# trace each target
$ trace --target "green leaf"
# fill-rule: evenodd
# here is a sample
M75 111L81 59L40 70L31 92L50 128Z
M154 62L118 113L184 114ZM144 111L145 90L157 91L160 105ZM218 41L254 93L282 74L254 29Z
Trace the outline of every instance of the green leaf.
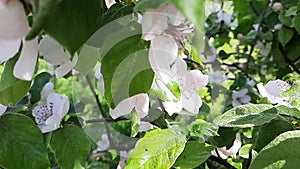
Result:
M298 6L295 6L291 7L286 11L285 16L289 17L290 16L297 15L298 10L297 7Z
M258 152L271 141L280 134L287 131L293 130L293 126L289 123L285 121L277 119L278 120L272 120L270 123L266 124L258 129L257 137L255 142L253 146L256 151Z
M294 31L291 29L284 27L278 31L278 38L280 43L284 46L291 40L294 34Z
M4 105L10 106L15 105L26 95L29 89L31 82L29 81L25 81L18 79L14 77L13 72L14 66L17 60L18 60L18 56L15 56L15 57L6 62L4 70L1 77L0 84L0 103Z
M300 133L299 129L294 131L289 131L282 134L281 134L277 137L265 147L260 152L253 161L250 166L250 169L266 168L275 169L288 169L299 168L300 164L299 158L300 154L300 143L299 145L300 139Z
M280 13L278 17L279 21L284 25L288 27L290 27L292 23L292 21L291 17L287 17L283 14L285 13Z
M234 141L236 137L237 130L236 130L233 128L226 128L220 127L218 131L218 135L216 136L212 136L214 137L209 138L209 140L212 144L217 146L218 147L224 147L224 146L228 147L232 147Z
M211 123L205 121L201 119L198 119L192 123L188 126L190 133L190 135L194 137L198 137L200 142L204 142L210 137L218 135L218 127L215 125Z
M186 142L185 136L181 134L176 133L176 132L170 129L157 129L149 132L142 138L138 141L135 147L131 153L129 159L128 157L126 169L134 169L138 168L149 169L169 169L174 163L177 158L183 150Z
M214 123L218 125L218 126L227 127L233 127L246 128L255 126L259 126L264 124L267 123L273 119L277 117L278 114L276 109L271 105L263 104L247 104L249 105L244 105L236 107L228 111L214 119Z
M176 161L174 165L175 168L186 169L195 168L206 161L210 156L211 155L211 151L215 149L215 146L209 145L205 143L200 143L196 141L188 141L186 144L184 151L180 155Z
M40 130L32 120L26 116L21 114L13 113L7 113L0 117L0 166L10 169L43 169L50 168L47 153L42 134Z
M160 7L162 5L170 1L171 0L140 0L142 1L138 1L138 2L134 8L134 11L145 11L149 9L156 9Z
M45 29L49 35L59 42L62 45L73 55L89 38L98 28L101 22L101 19L100 15L103 11L102 6L102 0L89 0L88 2L85 0L62 0L57 7L55 11L51 16L45 25Z
M81 129L75 125L65 125L64 127L60 129L53 132L52 138L50 144L50 145L55 153L57 161L62 169L72 169L77 165L82 164L80 165L84 165L87 157L90 151L90 148L91 144L89 139L85 132Z
M26 40L31 40L36 36L37 36L39 32L43 29L46 24L48 20L53 14L56 10L59 4L62 0L44 0L40 1L30 1L34 3L32 5L34 8L33 19L33 23L31 28L30 31L26 37Z
M294 20L294 24L295 28L299 35L300 35L300 15L299 15L295 17Z
M299 100L300 96L300 81L295 81L290 89L288 89L288 90L281 93L282 96L287 98L290 103L296 108L299 110L300 110L300 98Z
M85 45L84 45L80 52L79 57L78 55L78 60L74 68L75 69L85 76L91 71L93 70L98 60L99 56L99 49L91 46Z
M252 145L253 144L246 144L242 146L239 151L239 155L240 157L248 159L249 157L249 152L251 151Z
M109 105L113 108L119 103L123 100L131 96L141 93L147 93L150 89L153 81L154 73L152 70L148 61L148 49L149 43L145 41L141 40L141 28L139 24L135 23L131 23L131 24L125 27L121 30L112 35L109 39L112 39L102 48L101 55L101 59L104 55L102 62L102 73L104 78L105 86L105 96Z
M50 74L46 72L43 72L39 74L35 77L34 82L30 90L29 91L30 95L31 93L30 101L32 104L36 103L40 100L41 96L41 94L40 94L42 90L46 83L47 84L49 82L52 77L52 75L50 75Z
M202 32L204 36L205 14L205 0L191 0L187 1L179 0L171 0L172 3L180 10L183 15L187 17L187 19L188 19L195 24L196 28Z
M103 17L103 21L102 25L106 24L117 19L122 17L125 16L131 15L133 13L133 9L134 5L130 4L131 5L125 5L121 3L116 3L110 7L104 14Z
M140 126L139 123L140 123L140 119L137 112L135 111L133 111L131 115L131 137L134 137L138 134Z

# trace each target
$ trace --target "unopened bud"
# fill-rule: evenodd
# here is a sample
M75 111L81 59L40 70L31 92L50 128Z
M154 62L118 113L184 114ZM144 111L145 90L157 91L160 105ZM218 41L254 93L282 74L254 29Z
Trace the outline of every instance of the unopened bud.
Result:
M278 2L275 2L272 7L273 10L276 11L280 11L282 8L282 4Z
M244 39L244 35L240 33L237 35L237 38L241 40Z
M282 29L283 25L281 24L277 24L274 26L274 30L278 30Z

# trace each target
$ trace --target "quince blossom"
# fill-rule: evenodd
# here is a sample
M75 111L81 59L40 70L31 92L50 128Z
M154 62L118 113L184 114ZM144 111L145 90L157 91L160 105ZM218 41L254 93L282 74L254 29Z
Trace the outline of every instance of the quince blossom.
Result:
M1 104L0 105L0 116L5 113L5 112L7 108L8 107Z
M232 27L237 27L238 25L237 23L232 21L232 15L227 13L223 11L219 11L217 14L217 18L218 17L216 21L217 23L221 23L223 21L227 26Z
M59 45L55 40L48 36L46 36L40 41L39 46L39 50L40 54L44 56L44 58L48 63L59 66L59 67L55 69L55 74L57 78L61 78L62 77L72 70L76 64L78 59L78 55L76 53L74 56L72 62L69 58L69 54L64 50L62 46Z
M42 133L46 133L58 129L61 121L63 118L67 113L69 109L69 101L67 96L62 96L58 94L53 92L53 84L49 83L43 88L43 89L41 93L41 100L39 105L34 107L32 114L35 118L35 121L42 132Z
M228 78L226 76L225 77L221 71L215 71L214 73L208 72L207 73L209 77L209 82L217 84L220 84L226 81Z
M0 32L0 62L4 62L15 56L17 54L22 42L22 49L19 58L14 67L13 73L15 77L24 80L31 81L35 68L38 52L37 46L38 42L37 38L27 42L24 38L29 31L29 26L27 20L26 14L23 7L22 3L18 0L2 0L0 3L0 25L1 23Z
M109 109L111 110L109 112L112 118L115 119L117 118L125 115L130 114L134 107L140 118L146 117L149 111L149 98L148 94L142 93L141 93L123 100L113 109Z
M266 97L269 101L269 102L273 104L284 105L291 107L292 107L290 103L286 101L285 100L284 98L280 96L281 92L288 90L291 86L291 85L284 81L280 80L276 79L278 80L269 81L264 87L263 83L261 83L257 84L257 87L262 97Z
M249 103L251 100L251 98L248 94L247 96L248 90L249 89L242 89L242 90L234 92L232 95L232 100L233 98L232 105L234 107L235 107L245 104Z

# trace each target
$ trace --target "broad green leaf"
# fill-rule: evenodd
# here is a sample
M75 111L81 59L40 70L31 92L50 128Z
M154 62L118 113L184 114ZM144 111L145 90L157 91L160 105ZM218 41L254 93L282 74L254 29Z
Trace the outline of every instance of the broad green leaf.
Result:
M281 93L282 96L287 98L290 103L296 108L299 110L300 110L300 98L299 100L300 96L300 81L295 81L292 86L291 88L286 91Z
M291 108L286 106L280 105L282 106L276 106L276 108L279 114L282 115L287 115L292 117L296 117L296 118L300 119L300 110L296 108Z
M137 112L135 111L133 111L131 115L131 137L134 137L138 134L140 126L139 124L140 120L140 117L139 117Z
M278 38L280 43L284 46L291 40L294 34L294 31L291 29L284 27L278 31Z
M10 169L45 169L50 167L48 159L47 153L42 134L40 130L32 120L26 116L21 114L13 113L7 113L0 117L0 166Z
M169 169L173 165L175 161L183 150L186 142L185 136L174 131L170 129L157 129L149 132L142 138L138 141L135 147L132 151L127 161L126 169L134 169L138 168L149 169Z
M206 161L210 156L211 155L211 151L215 149L215 146L209 145L205 143L200 143L196 141L188 141L185 146L184 151L180 155L173 166L176 168L185 169L190 169L195 168Z
M295 28L299 35L300 35L300 15L299 15L295 17L294 20L294 24Z
M53 132L52 137L50 144L50 145L55 153L57 161L62 169L73 169L75 165L80 165L78 164L84 165L84 164L89 153L91 144L89 139L85 132L81 129L75 125L65 125L64 127L60 129Z
M286 121L278 119L274 120L273 119L270 123L266 124L258 129L255 143L253 145L253 149L254 149L258 152L271 141L280 134L287 131L294 130L292 125Z
M102 73L104 78L105 86L105 96L108 102L112 108L123 100L131 96L141 93L147 93L150 89L153 81L154 73L152 70L148 61L148 49L149 43L141 39L141 29L140 25L136 23L133 23L112 35L109 39L112 39L107 43L106 43L101 52L101 59L103 56L102 65Z
M30 31L26 37L26 40L31 40L36 36L37 36L42 29L43 29L46 24L48 20L53 14L57 8L59 4L62 0L43 0L41 1L30 1L32 4L34 10L33 17L33 23L31 28Z
M285 16L289 17L290 16L297 15L298 10L297 7L298 6L294 6L292 7L291 7L285 12Z
M30 95L31 93L30 101L32 104L36 103L40 100L41 96L41 91L45 85L46 84L49 82L52 77L52 75L50 75L50 74L46 72L43 72L39 74L35 77L34 82L30 90L29 91Z
M75 69L85 76L91 71L93 70L98 60L99 56L99 49L91 46L85 45L84 45L79 54L77 63L76 64L74 68Z
M295 61L300 58L300 40L299 42L300 35L299 35L296 33L286 46L287 57L292 61Z
M205 0L191 0L187 1L179 0L171 0L172 3L180 10L183 15L187 17L187 19L188 19L195 24L196 28L201 31L201 32L204 36L205 14L205 9L204 4L205 6Z
M209 138L210 143L217 146L218 147L224 147L224 146L228 147L232 147L234 141L236 137L237 130L233 128L226 128L220 127L218 131L218 135L214 136Z
M15 105L26 95L29 89L31 82L29 81L25 81L18 79L14 77L13 72L14 66L18 58L18 56L15 56L15 57L6 62L4 70L1 77L0 84L0 103L4 105L10 106Z
M121 3L116 3L110 7L104 14L103 17L103 21L102 25L113 21L124 16L127 16L132 14L133 13L133 9L134 5L130 4L131 5L125 5Z
M210 137L218 135L217 133L218 131L218 127L215 125L211 123L205 121L201 119L198 119L192 123L188 126L190 133L191 136L199 138L199 141L204 142Z
M249 105L244 105L236 107L228 111L214 119L214 123L222 127L233 127L246 128L255 126L259 126L264 124L267 123L273 119L277 117L278 114L276 109L271 105L263 104L247 104Z
M170 1L171 0L142 0L138 1L138 2L134 8L134 11L144 11L150 9L156 9L160 7L161 5L166 3Z
M300 164L299 158L300 154L300 143L299 145L300 139L300 133L299 129L294 131L289 131L281 134L277 137L261 150L261 151L256 157L253 161L250 166L250 169L284 169L294 169L299 168Z
M246 144L242 146L239 150L239 155L240 157L248 159L249 157L249 152L251 151L252 145L253 144Z
M89 38L98 28L101 22L101 18L100 16L103 10L102 7L102 0L89 0L88 2L85 0L62 0L57 7L55 11L51 16L45 25L45 29L48 34L56 40L62 45L73 55Z
M278 17L279 21L284 25L288 27L290 27L292 23L292 21L291 17L289 17L285 16L283 12L281 12Z

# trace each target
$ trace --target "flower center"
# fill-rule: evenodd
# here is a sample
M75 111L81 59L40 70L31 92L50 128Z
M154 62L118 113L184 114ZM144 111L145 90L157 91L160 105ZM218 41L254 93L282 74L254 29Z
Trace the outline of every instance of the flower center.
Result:
M50 102L50 103L43 105L36 106L33 110L33 113L32 113L35 118L36 123L39 124L45 124L46 121L49 117L53 115L53 104L55 103Z

